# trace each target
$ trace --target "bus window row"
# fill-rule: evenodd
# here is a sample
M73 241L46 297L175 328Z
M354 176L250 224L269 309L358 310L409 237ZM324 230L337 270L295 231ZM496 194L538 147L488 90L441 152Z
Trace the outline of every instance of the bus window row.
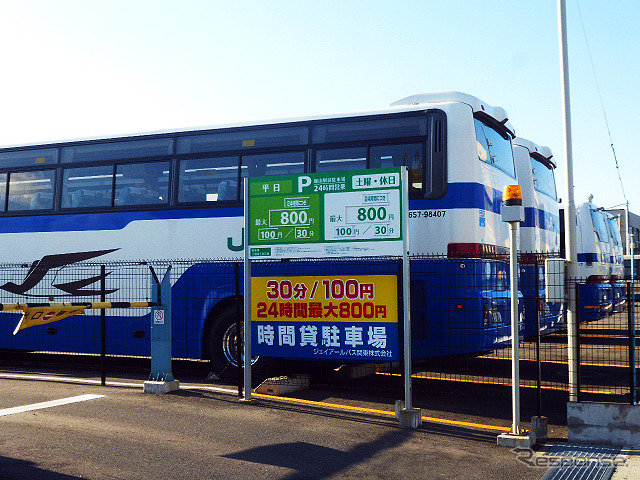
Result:
M239 151L250 149L305 146L310 144L333 143L427 136L428 124L428 117L420 114L406 117L394 117L382 119L351 121L343 121L305 126L275 127L214 132L202 132L169 137L123 140L116 140L105 142L86 142L82 144L47 148L35 148L0 152L0 164L9 168L26 166L76 163L84 162L128 160L184 154Z
M64 209L143 205L160 205L169 203L172 178L172 161L133 163L119 163L94 166L62 167L62 181L60 207ZM235 201L240 199L239 187L242 178L263 176L305 174L306 151L290 152L177 160L177 203L189 203ZM400 145L322 149L316 151L315 171L321 172L407 166L409 171L410 192L423 192L425 163L424 145L420 143L400 144ZM52 210L56 204L54 200L57 168L0 173L0 209L8 213L32 210Z

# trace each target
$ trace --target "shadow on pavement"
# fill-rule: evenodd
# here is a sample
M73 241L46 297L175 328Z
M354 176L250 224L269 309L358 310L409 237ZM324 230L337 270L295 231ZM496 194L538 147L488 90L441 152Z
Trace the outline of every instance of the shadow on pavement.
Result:
M23 460L0 456L0 480L21 480L25 479L34 480L87 480L83 477L79 477L71 475L63 474L42 469L32 462Z
M225 456L229 458L291 469L295 471L290 474L281 478L281 480L298 480L311 479L318 480L331 477L342 471L346 470L375 456L382 451L397 447L406 441L412 433L405 430L398 430L386 434L371 442L360 444L346 451L326 447L305 442L284 443L254 448Z

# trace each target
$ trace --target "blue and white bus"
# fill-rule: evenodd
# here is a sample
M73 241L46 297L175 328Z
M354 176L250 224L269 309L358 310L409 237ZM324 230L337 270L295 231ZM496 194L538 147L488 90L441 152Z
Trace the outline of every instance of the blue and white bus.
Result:
M612 312L614 295L611 279L614 274L614 255L609 223L604 210L592 203L590 199L576 207L577 225L577 280L586 283L580 287L581 321L591 321L604 317Z
M469 95L453 92L410 96L381 110L191 130L0 148L0 263L23 263L31 266L24 276L0 281L0 299L4 302L24 301L35 296L62 301L70 294L87 294L97 279L73 273L83 262L223 258L219 261L198 262L174 276L173 329L173 356L181 358L210 358L218 371L235 362L235 303L241 300L225 275L209 275L209 281L195 280L195 273L231 271L244 254L241 182L245 177L400 166L408 167L410 199L410 237L413 338L415 356L422 357L481 352L510 342L508 265L503 256L508 250L508 226L499 218L503 186L517 182L511 142L515 135L505 111ZM58 322L54 334L44 326L30 328L12 337L18 314L1 313L0 348L95 353L97 346L79 339L90 337L99 316L88 315ZM108 337L109 353L124 355L149 355L149 319L145 314L118 322L109 316ZM108 300L139 300L136 295L114 285L116 274L107 277ZM310 274L309 267L290 262L279 267L278 274ZM423 255L441 255L437 261L424 259Z
M520 278L519 285L523 295L525 318L525 337L532 337L538 333L538 311L540 314L539 333L544 334L563 328L565 322L563 304L546 302L544 279L544 258L551 255L558 255L560 251L560 225L559 208L554 171L556 166L551 149L518 137L512 142L519 183L522 187L525 212L525 220L520 226L519 249L521 253Z
M626 284L622 281L624 278L624 253L621 234L619 224L614 215L606 211L603 212L605 217L609 235L611 255L610 254L611 270L609 280L612 286L613 303L613 312L621 312L626 302Z

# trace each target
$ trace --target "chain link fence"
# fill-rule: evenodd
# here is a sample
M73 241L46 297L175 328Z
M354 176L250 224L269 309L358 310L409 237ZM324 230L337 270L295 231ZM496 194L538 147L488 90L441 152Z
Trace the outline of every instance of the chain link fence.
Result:
M363 300L343 317L339 306L347 299L334 298L316 305L313 318L310 291L305 298L277 299L275 308L265 304L267 319L273 322L274 343L282 342L279 356L254 356L254 385L266 378L301 373L309 376L312 388L357 389L402 398L402 343L394 351L384 342L403 342L402 299L410 294L411 302L413 392L420 407L420 395L459 394L474 399L509 395L511 382L511 339L509 303L509 271L507 258L497 255L491 259L412 257L410 291L402 291L402 261L396 258L347 258L331 260L252 261L252 276L264 278L310 277L322 287L324 280L384 276L397 278L391 293L399 301L387 320L398 332L381 337L383 330L369 329L363 312L355 322L353 312L368 308ZM171 264L173 319L173 356L182 373L205 379L241 383L243 312L243 263L230 260L176 260L161 262L47 263L46 258L33 264L0 265L0 300L4 302L92 302L104 296L107 301L151 301L151 267L161 277ZM72 364L111 370L134 369L139 377L149 372L151 325L150 308L105 310L104 336L101 311L94 310L56 322L29 328L12 335L21 313L0 312L0 346L5 364L18 358L24 364L24 351L39 361L62 365L73 354ZM620 281L606 286L567 282L578 299L579 400L635 401L637 357L631 286ZM563 277L545 277L544 257L522 254L519 265L521 385L523 398L538 415L545 415L547 399L568 398L568 348L566 302L548 302L545 296L552 286L566 283ZM323 327L334 331L333 343L359 353L359 358L288 355L288 347L304 342L321 349L329 337L323 336ZM287 324L289 337L278 337L278 327ZM391 359L379 352L393 351Z

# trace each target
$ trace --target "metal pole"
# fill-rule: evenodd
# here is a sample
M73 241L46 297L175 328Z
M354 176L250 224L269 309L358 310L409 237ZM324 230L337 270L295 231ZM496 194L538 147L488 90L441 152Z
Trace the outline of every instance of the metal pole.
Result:
M252 392L252 387L251 382L252 378L251 371L251 328L251 262L249 253L249 183L248 178L245 178L243 187L244 195L244 212L245 216L244 229L244 245L245 249L244 268L244 333L242 337L244 340L244 393L243 400L247 401L251 400Z
M408 213L409 209L408 196L408 187L406 171L406 166L402 172L404 178L401 183L403 186L403 212L405 212L403 220L404 225L403 232L403 306L404 332L404 387L405 407L408 411L412 409L412 370L411 366L412 362L411 339L410 302L410 276L409 253L409 236Z
M100 359L101 371L101 385L106 386L106 309L101 309L101 355ZM101 265L100 289L101 291L101 302L106 302L106 269L105 265Z
M630 222L629 207L629 203L627 200L626 205L625 213L626 239L625 237L626 245L626 254L628 255L630 254L631 242L631 230L629 220Z
M518 222L510 222L510 227L511 239L510 248L511 308L511 324L512 346L512 411L513 415L512 434L516 435L520 435L520 391L519 386L520 382L519 367L519 323L518 300L518 278L517 247L517 234Z
M237 384L238 382L238 397L243 397L243 376L241 373L240 367L242 364L242 360L241 337L240 333L245 324L242 319L243 309L240 304L239 300L241 295L240 288L240 271L238 263L234 263L234 277L236 302L235 303L235 312L236 344L236 363L238 367Z
M635 368L636 360L636 341L635 322L634 313L629 302L627 310L628 314L628 328L629 336L628 341L629 343L628 352L630 383L629 382L630 394L630 402L633 406L637 403L636 382ZM628 302L632 301L632 283L627 283L627 296Z
M569 280L575 280L577 275L576 229L575 224L576 215L574 199L572 147L569 76L566 18L566 0L558 0L559 36L561 55L562 90L564 135L565 139L566 173L566 184L567 196L565 221L565 247L567 262L566 274ZM567 311L568 363L569 387L569 401L577 401L578 391L576 344L576 308L575 289L568 288Z
M630 258L631 263L630 265L631 269L630 271L632 284L633 283L635 282L635 262L634 255L635 245L634 238L635 236L632 232L630 235ZM635 288L634 290L634 296L635 294Z
M576 348L575 352L577 364L576 375L576 400L574 401L581 402L581 392L580 369L580 331L578 327L576 333L575 342ZM575 296L577 300L577 304L580 305L580 283L575 283ZM576 322L578 326L580 325L581 312L579 308L576 312Z
M535 267L535 285L536 293L535 297L536 305L536 323L537 327L536 338L536 352L537 374L537 416L542 417L542 394L541 385L542 381L541 364L541 324L540 319L541 315L540 308L541 304L539 282L540 282L538 261L536 258Z
M635 308L636 304L635 299L636 290L635 283L635 265L634 252L635 248L634 235L632 232L630 235L630 251L631 271L630 294L628 292L627 300L632 324L631 327L633 332L632 359L632 369L633 381L632 379L633 390L632 397L635 405L637 402L637 390L636 359L636 342L635 338L636 326L636 316Z

